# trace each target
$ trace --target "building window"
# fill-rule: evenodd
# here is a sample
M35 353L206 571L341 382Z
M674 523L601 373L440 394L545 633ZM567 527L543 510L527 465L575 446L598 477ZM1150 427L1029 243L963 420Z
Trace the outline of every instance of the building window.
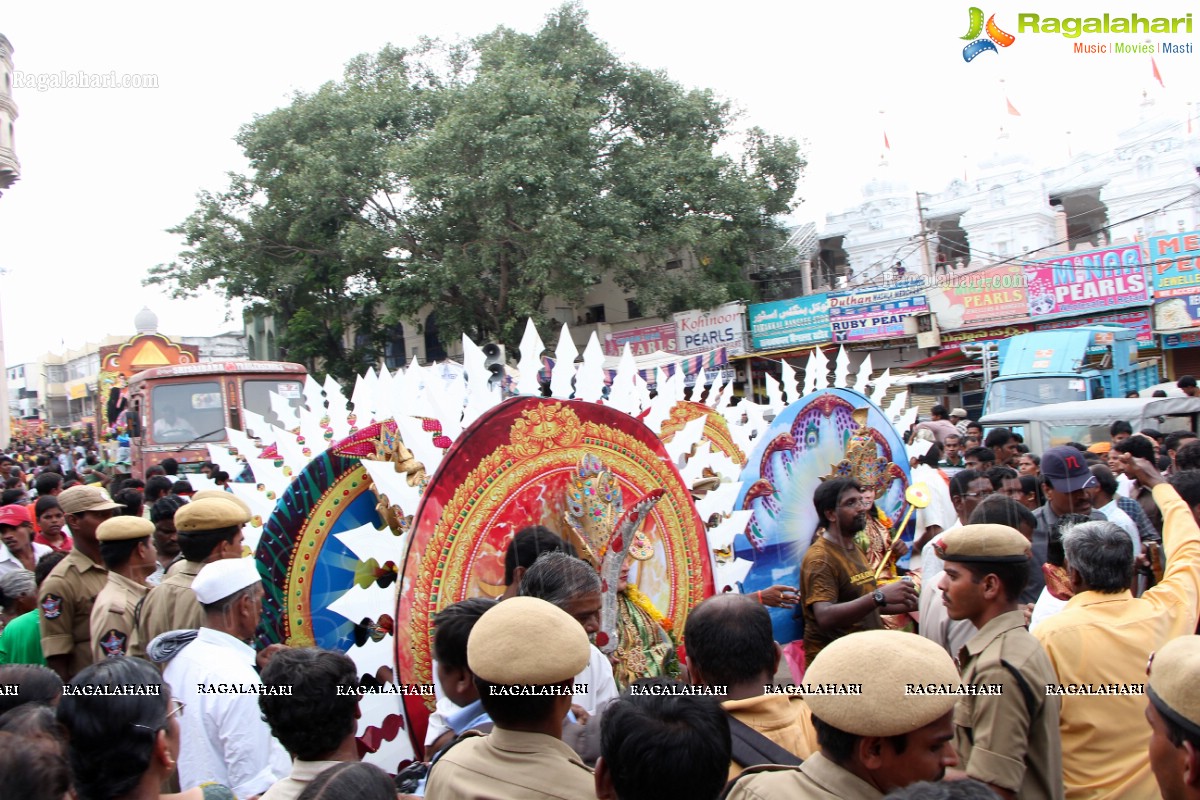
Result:
M681 259L674 259L666 262L665 267L666 270L678 269L682 267L683 263Z
M1137 158L1136 165L1136 172L1137 178L1142 179L1151 177L1153 172L1153 159L1149 154L1145 154Z
M605 305L601 304L587 307L584 321L585 324L602 323L606 321Z
M436 312L432 312L426 317L424 334L425 344L425 363L431 363L445 360L448 356L439 334Z
M627 315L629 319L637 319L643 317L644 315L640 306L635 299L630 298L626 300L627 308Z
M385 366L390 370L394 370L404 366L406 355L406 345L403 324L397 323L391 332L385 346Z
M247 338L247 344L248 358L251 360L257 360L258 357L256 349L256 341L254 335L249 335Z
M279 356L275 343L275 336L273 331L267 331L267 342L265 355L267 359L273 360L277 360Z

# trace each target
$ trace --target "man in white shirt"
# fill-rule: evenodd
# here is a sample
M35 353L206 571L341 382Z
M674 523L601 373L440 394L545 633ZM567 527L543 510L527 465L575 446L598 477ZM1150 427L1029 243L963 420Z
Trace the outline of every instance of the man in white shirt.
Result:
M1089 468L1097 480L1097 486L1093 492L1093 509L1126 531L1130 536L1135 560L1141 551L1141 541L1137 525L1129 515L1119 507L1116 498L1118 486L1116 478L1106 466L1096 463Z
M210 781L229 786L238 797L256 796L290 773L290 758L263 720L258 701L264 687L255 669L256 651L249 645L262 612L263 589L254 559L222 559L203 566L191 585L206 615L194 641L184 647L169 663L163 673L173 695L187 705L187 712L181 719L181 744L178 767L181 789L185 791Z
M520 595L540 598L558 607L579 621L590 638L600 630L601 594L601 582L598 574L587 562L561 552L553 552L541 556L526 572L521 582ZM597 708L618 695L612 666L605 655L591 644L588 665L576 677L575 684L588 686L587 692L574 694L573 707L578 706L589 715L594 714Z

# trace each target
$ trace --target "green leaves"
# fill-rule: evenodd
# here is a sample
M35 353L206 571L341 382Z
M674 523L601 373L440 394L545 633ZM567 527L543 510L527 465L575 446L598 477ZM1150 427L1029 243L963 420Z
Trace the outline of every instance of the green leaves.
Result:
M249 176L232 175L225 193L200 193L196 211L175 229L187 246L175 262L154 268L149 279L184 294L211 285L283 320L286 354L346 380L382 351L387 326L400 317L420 323L436 308L442 341L453 342L463 333L516 345L527 316L546 322L545 308L580 304L587 289L608 273L651 313L712 306L734 298L757 299L744 276L756 248L782 240L776 217L790 208L803 162L796 142L753 129L734 143L730 107L706 91L686 90L662 74L622 62L587 30L584 11L566 4L533 36L501 28L464 46L424 40L408 51L391 47L350 61L342 79L248 123L237 136L253 168ZM691 252L700 273L657 268L667 260Z

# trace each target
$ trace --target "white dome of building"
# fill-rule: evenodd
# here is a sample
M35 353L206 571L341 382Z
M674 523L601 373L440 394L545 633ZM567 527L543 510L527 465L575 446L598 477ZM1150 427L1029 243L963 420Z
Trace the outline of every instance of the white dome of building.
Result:
M157 331L158 323L158 318L156 314L147 307L144 307L135 317L134 321L135 329L139 334L154 333Z

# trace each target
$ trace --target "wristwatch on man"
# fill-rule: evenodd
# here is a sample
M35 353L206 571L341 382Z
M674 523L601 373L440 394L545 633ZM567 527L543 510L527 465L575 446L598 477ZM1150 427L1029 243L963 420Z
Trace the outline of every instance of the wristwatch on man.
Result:
M876 590L874 591L872 596L875 602L878 607L884 607L887 603L886 599L882 590Z

